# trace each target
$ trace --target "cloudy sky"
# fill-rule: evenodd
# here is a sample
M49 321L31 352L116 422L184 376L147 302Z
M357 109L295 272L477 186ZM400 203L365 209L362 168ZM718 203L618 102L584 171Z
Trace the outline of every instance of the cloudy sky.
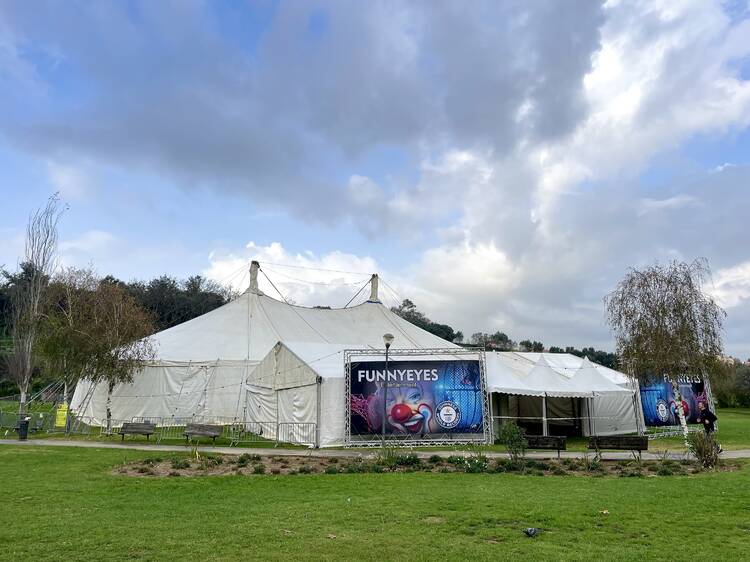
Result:
M750 6L748 2L656 1L353 2L191 1L56 2L5 0L0 4L0 264L15 266L22 250L22 231L29 212L56 191L70 205L61 225L62 263L95 267L124 279L201 273L237 287L247 283L246 262L256 257L279 289L296 303L342 306L373 271L382 273L386 304L408 296L435 319L466 332L503 330L516 339L536 338L548 345L613 345L603 320L602 299L629 267L676 259L708 258L714 272L709 288L727 309L726 342L729 353L750 357ZM285 265L322 268L312 272Z

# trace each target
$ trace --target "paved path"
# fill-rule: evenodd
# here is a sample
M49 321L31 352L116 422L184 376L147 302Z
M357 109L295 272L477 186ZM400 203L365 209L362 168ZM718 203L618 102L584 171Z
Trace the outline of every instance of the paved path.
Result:
M257 454L263 456L298 456L351 458L376 456L377 449L370 450L332 449L295 449L273 448L247 448L202 446L198 448L201 452L234 455L245 453ZM157 452L184 452L190 450L188 447L175 445L157 445L134 443L105 443L90 441L51 439L31 439L24 441L5 439L0 439L0 445L96 448L105 449L130 449ZM444 457L460 454L469 454L464 451L413 451L421 458L427 458L433 455ZM720 457L727 459L750 458L750 449L724 451ZM629 460L633 456L628 452L611 452L602 453L605 460ZM527 452L527 457L537 459L556 458L556 452L535 452ZM582 458L586 453L573 451L562 451L561 458ZM643 460L657 460L662 458L661 452L643 452ZM500 452L485 452L487 458L507 458L507 454ZM673 459L685 459L685 453L672 451L668 456Z

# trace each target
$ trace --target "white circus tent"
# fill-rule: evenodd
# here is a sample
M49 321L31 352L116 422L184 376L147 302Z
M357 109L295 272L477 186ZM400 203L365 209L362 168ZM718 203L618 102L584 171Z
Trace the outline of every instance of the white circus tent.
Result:
M94 386L85 380L78 383L70 409L93 425L106 424L108 403L113 420L128 421L135 419L183 420L196 418L226 424L239 420L257 424L264 436L285 441L310 443L319 446L335 446L343 443L346 408L344 352L349 349L372 349L375 358L383 353L383 334L392 333L395 337L391 350L395 356L399 350L438 349L459 349L454 345L404 320L382 304L378 297L378 275L372 275L370 299L359 305L341 309L299 307L268 297L258 289L259 264L252 262L249 289L233 301L206 314L151 336L157 348L157 358L143 365L130 384L117 385L110 394L104 384ZM486 353L486 384L496 404L495 415L507 414L510 402L517 416L541 416L542 396L551 418L581 418L586 414L576 407L575 398L592 395L599 418L592 430L602 434L637 431L628 380L622 374L591 363L580 377L570 382L584 361L568 354ZM601 392L586 384L600 384L604 378L622 391ZM287 434L284 429L303 429L305 435Z
M315 424L314 444L321 446L342 444L345 412L344 368L344 349L373 349L382 353L384 333L396 336L391 349L426 349L458 347L404 320L382 304L378 297L378 277L372 275L370 300L359 305L341 309L299 307L268 297L258 289L258 263L253 261L249 289L235 300L206 314L151 336L157 348L157 357L137 372L132 383L118 385L109 396L105 383L94 387L86 380L78 383L71 406L78 416L96 425L106 424L108 397L112 419L126 421L143 418L161 420L199 418L224 423L239 420L269 424L265 436L276 438L276 425L280 423Z

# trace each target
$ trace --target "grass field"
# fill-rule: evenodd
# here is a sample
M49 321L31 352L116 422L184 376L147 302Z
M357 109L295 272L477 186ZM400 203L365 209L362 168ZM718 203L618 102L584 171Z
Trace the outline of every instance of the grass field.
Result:
M746 559L750 550L750 464L744 463L740 471L659 478L525 476L512 474L357 474L274 476L270 475L181 478L130 477L110 473L114 465L150 456L146 451L0 446L0 560L292 560L447 560L512 558L530 560L653 560L702 557L726 560ZM521 533L526 526L544 529L540 537L531 540Z

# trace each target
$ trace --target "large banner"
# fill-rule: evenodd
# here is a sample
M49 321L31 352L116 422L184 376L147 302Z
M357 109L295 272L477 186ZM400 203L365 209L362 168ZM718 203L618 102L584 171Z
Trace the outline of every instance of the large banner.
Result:
M640 393L645 422L649 426L661 426L678 425L677 407L671 382L667 380L657 380L650 384L641 386ZM699 411L698 402L708 402L706 391L704 384L699 378L682 378L677 381L681 396L683 408L688 423L696 423Z
M362 361L350 363L350 424L352 437L361 436L379 436L382 431L384 405L386 414L385 432L388 436L425 437L449 433L483 433L483 391L479 360L427 361L397 361L389 361L386 381L385 362Z

